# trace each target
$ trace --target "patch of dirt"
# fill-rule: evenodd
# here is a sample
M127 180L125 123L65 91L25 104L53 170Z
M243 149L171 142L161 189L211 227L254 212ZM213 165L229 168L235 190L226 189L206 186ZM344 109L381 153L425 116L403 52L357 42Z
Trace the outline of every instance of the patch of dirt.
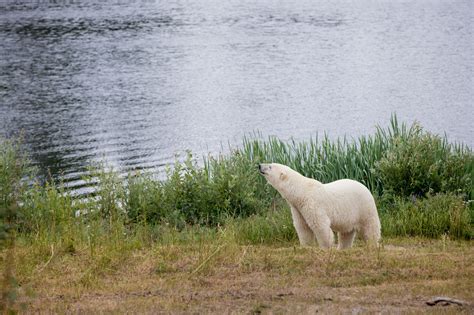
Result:
M40 296L32 305L33 311L65 311L93 313L98 311L103 312L175 313L248 313L259 314L282 313L313 314L317 312L326 313L348 313L355 314L371 312L384 312L391 313L410 312L414 313L438 311L451 311L469 314L474 312L472 305L429 306L425 303L434 295L429 293L442 291L447 287L455 287L456 283L449 281L426 281L402 284L398 283L346 288L322 287L311 283L311 280L301 276L290 280L286 286L278 286L263 273L251 273L232 279L217 277L198 277L184 281L179 285L164 285L160 287L151 279L127 279L132 285L142 287L141 290L121 291L110 293L100 291L82 295L76 299L71 299L62 294L52 297Z
M81 282L83 272L60 273L65 267L54 260L42 276L31 280L34 285L35 296L24 299L30 313L101 313L106 312L164 314L238 313L251 314L321 314L396 313L457 313L474 314L474 248L470 246L455 248L450 252L430 252L423 248L402 248L386 246L382 253L368 253L361 249L330 253L311 249L258 247L252 248L234 247L227 249L209 259L203 256L200 261L195 258L195 252L185 249L173 259L162 260L164 249L153 254L133 255L112 271L93 274L94 280L85 283L91 287L85 287ZM430 306L425 303L440 295L468 302L461 306L455 304ZM164 263L168 266L157 270L156 265ZM192 273L199 266L203 266L202 271Z

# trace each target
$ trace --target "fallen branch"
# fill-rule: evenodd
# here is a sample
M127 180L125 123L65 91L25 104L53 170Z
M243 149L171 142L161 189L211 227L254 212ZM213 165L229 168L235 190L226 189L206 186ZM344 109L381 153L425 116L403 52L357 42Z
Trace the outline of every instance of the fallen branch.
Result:
M468 304L464 301L454 299L447 297L436 297L431 300L427 301L426 304L430 306L434 306L439 304L443 306L447 306L453 304L455 304L461 306Z

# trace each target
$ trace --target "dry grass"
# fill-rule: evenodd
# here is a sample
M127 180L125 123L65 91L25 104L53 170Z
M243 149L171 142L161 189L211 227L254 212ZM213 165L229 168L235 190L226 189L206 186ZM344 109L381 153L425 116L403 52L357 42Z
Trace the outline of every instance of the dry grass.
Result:
M148 248L115 253L98 248L94 257L85 249L72 252L52 253L49 258L28 267L28 261L32 261L30 248L17 247L17 278L22 287L19 292L18 307L29 312L52 313L95 313L99 312L130 313L254 313L341 313L366 312L413 313L437 311L441 313L474 312L474 248L471 242L442 240L402 239L389 239L381 250L367 249L361 244L348 251L325 251L315 248L302 248L292 243L276 246L242 246L219 238L214 241L191 244L152 245ZM448 296L470 302L467 306L428 307L425 302L435 296Z

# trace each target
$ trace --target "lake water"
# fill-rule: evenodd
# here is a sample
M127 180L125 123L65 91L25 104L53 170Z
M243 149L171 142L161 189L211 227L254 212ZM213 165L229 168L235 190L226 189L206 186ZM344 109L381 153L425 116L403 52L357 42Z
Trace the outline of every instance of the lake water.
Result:
M333 138L345 135L349 137L372 133L376 124L388 125L391 112L396 112L400 120L411 122L418 119L427 130L442 134L446 132L451 140L474 145L473 112L473 42L474 2L470 0L451 1L441 0L276 1L266 0L95 1L75 0L27 1L0 0L0 135L9 137L23 133L25 144L35 162L45 173L48 168L55 177L61 174L73 185L81 185L79 177L91 161L103 160L125 172L132 169L160 170L165 164L173 161L175 154L188 149L198 155L218 152L229 143L238 144L243 136L256 131L286 139L303 140L325 131Z

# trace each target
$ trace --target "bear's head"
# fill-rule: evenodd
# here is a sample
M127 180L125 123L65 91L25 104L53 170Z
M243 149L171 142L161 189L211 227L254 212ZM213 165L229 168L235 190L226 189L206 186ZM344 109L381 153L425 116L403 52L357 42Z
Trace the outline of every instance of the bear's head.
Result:
M307 191L308 187L316 187L313 185L321 185L320 183L313 179L304 176L287 166L276 163L271 163L269 164L259 164L258 167L259 172L265 177L269 184L279 192L289 203L294 205L298 204L307 197Z
M282 188L286 187L289 177L290 173L294 172L292 169L284 165L276 163L272 163L268 164L259 164L258 168L260 172L274 188L281 192Z

